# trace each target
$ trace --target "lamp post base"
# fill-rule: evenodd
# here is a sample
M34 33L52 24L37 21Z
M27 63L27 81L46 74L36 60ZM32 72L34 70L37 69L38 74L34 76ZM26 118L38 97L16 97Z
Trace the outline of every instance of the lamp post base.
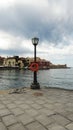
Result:
M32 83L30 87L32 89L40 89L40 85L37 81L36 83Z

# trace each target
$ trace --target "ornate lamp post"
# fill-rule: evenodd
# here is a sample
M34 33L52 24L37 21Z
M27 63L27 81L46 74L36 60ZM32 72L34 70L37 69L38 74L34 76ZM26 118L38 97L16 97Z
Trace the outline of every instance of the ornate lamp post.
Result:
M37 81L37 73L38 72L34 71L33 83L31 85L31 89L40 89L40 86L38 82ZM34 46L34 63L36 63L36 47L38 44L39 40L40 39L35 37L33 38L32 39L32 43Z

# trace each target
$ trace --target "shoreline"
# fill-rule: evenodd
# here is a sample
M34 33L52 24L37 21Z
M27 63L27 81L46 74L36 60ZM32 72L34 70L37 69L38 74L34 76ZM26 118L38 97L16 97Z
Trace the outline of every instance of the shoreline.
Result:
M24 90L28 90L37 91L35 92L43 90L48 90L46 89L54 91L55 90L60 91L58 90L63 91L67 91L65 92L69 91L67 92L73 92L73 90L69 89L62 88L52 87L43 87L39 89L32 89L29 87L25 87L24 86ZM0 90L0 95L6 94L10 94L10 92L13 92L17 94L18 93L14 91L19 91L23 92L21 91L23 88L21 86L21 88L17 88L9 89L5 90L7 89L4 90ZM20 94L21 94L21 93L20 92Z
M9 92L9 90L0 90L0 95L3 94L8 94Z

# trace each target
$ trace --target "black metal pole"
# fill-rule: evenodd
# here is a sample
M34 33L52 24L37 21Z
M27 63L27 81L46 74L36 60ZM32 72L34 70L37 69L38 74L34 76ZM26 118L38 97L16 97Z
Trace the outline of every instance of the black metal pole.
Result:
M34 45L34 62L36 62L36 45Z
M31 85L31 89L40 89L40 85L37 81L37 73L38 72L34 71L33 76L33 83ZM34 44L34 63L36 63L36 48L37 44ZM36 39L36 38L35 37L35 39Z
M36 63L36 45L34 45L34 63ZM32 82L37 83L37 73L38 72L34 71L34 81Z

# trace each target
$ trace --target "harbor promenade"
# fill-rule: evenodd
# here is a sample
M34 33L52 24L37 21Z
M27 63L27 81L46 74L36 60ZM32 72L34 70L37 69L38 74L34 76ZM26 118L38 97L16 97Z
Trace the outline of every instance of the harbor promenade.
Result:
M73 91L64 90L60 89L48 88L50 89L43 89L45 88L38 90L32 90L28 88L24 88L22 91L18 91L16 92L12 90L10 91L4 91L0 92L0 130L73 130Z

